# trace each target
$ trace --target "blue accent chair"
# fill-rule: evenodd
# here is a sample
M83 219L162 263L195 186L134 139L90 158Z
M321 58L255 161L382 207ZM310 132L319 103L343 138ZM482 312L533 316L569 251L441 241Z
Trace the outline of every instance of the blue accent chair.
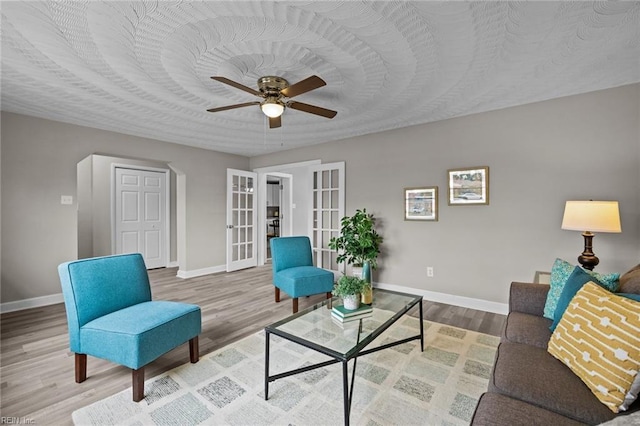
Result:
M289 237L278 237L270 239L272 261L273 281L275 288L275 301L280 303L280 291L282 290L293 299L293 313L298 312L298 298L311 295L326 293L327 298L330 299L334 284L334 274L330 271L313 266L313 257L309 238L305 236L293 236Z
M70 261L59 265L58 270L63 292L69 330L70 348L75 354L75 381L80 383L87 379L87 355L108 360L132 369L133 401L138 402L144 398L144 366L183 343L189 342L190 360L193 364L199 360L198 336L201 331L201 309L196 305L167 301L152 301L149 280L144 261L140 254L126 254Z

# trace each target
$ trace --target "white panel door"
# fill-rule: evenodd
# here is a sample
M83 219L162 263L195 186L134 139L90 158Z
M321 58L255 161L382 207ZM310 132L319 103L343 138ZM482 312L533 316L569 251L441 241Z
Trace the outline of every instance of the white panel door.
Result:
M311 205L311 228L312 232L311 241L316 266L333 271L335 275L339 273L339 266L337 262L337 252L329 248L328 243L331 238L339 236L340 232L340 222L345 213L345 168L344 162L324 164L310 166L313 199Z
M251 267L257 266L256 213L256 202L257 174L252 172L231 169L227 169L227 247L226 268L228 272Z
M117 167L115 173L115 253L142 253L147 269L165 267L167 263L166 247L167 241L166 231L167 227L166 208L166 173L122 168Z

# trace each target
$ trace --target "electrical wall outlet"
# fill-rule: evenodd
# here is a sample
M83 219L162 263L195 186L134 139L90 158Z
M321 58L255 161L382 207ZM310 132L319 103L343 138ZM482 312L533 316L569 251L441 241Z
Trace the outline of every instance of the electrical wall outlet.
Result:
M427 276L429 277L433 277L434 275L434 268L430 266L428 267L427 268Z
M67 195L62 195L61 198L61 204L64 205L69 205L73 204L73 196Z

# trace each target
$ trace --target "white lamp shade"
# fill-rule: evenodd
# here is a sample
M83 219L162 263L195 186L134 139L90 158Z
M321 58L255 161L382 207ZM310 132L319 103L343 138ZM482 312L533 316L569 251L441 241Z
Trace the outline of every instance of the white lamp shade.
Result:
M567 230L596 232L621 233L621 228L618 201L567 201L565 207L563 219L561 228Z
M268 117L273 118L280 117L283 113L284 109L284 105L276 100L268 99L261 104L262 112Z

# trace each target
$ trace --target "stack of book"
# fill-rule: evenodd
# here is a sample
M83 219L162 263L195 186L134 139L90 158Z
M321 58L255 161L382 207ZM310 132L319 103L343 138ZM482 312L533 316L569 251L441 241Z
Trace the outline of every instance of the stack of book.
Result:
M349 310L345 309L343 305L337 305L332 308L332 317L336 320L340 322L346 322L353 321L373 316L372 315L373 310L371 305L361 305L358 309L354 310Z

